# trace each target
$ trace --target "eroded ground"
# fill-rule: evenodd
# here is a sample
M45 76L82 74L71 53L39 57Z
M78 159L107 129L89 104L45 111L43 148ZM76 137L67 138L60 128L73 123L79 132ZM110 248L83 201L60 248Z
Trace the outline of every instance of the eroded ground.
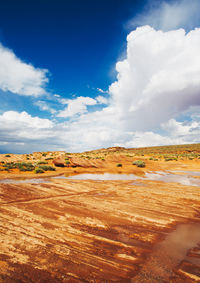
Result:
M188 186L174 182L170 183L145 179L129 180L102 181L88 180L52 179L47 183L0 183L0 282L86 282L200 282L200 192L198 186ZM200 166L200 160L182 160L166 162L162 160L155 161L149 160L149 156L139 157L146 161L146 168L135 168L132 164L133 157L127 156L120 153L101 161L97 160L103 166L95 167L57 168L56 174L93 172L134 173L140 175L150 171L181 170L197 172L194 178L199 178ZM20 176L33 177L33 173L20 173L16 171L8 173L1 172L1 178L9 178L13 176ZM116 166L117 161L124 165L120 168Z

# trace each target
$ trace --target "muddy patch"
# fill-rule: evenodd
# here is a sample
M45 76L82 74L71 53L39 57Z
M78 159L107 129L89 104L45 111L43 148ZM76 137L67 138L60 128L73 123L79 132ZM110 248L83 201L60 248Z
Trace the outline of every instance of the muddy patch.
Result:
M165 238L166 239L157 245L156 245L153 251L138 275L133 278L131 282L137 283L152 282L170 282L170 278L175 276L176 268L181 262L188 258L187 254L188 250L196 246L200 241L200 224L182 224L177 227L175 231L172 232Z

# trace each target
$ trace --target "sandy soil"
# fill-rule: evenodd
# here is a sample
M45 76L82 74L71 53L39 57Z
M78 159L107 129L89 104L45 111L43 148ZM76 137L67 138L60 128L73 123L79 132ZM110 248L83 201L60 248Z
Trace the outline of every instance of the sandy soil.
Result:
M24 183L0 184L0 282L12 283L21 282L140 282L200 282L200 196L199 187L182 185L177 183L166 183L158 181L140 180L136 182L124 180L118 181L104 181L52 179L51 183ZM91 159L82 167L71 167L59 168L55 171L42 174L20 173L16 168L10 172L0 171L0 179L20 177L30 178L63 174L89 173L132 173L140 175L150 171L181 170L200 172L200 159L171 161L167 162L162 159L157 161L149 160L149 155L137 156L128 156L123 151L105 155L105 160ZM0 161L8 162L13 161L26 161L27 155L13 155L7 157L0 155ZM136 159L140 159L146 162L146 168L138 168L131 163ZM32 161L44 159L40 153L36 153L29 159ZM81 155L70 155L70 163L74 157L78 163ZM65 154L57 152L57 157ZM116 167L118 163L122 163L122 167ZM100 151L99 156L103 156Z

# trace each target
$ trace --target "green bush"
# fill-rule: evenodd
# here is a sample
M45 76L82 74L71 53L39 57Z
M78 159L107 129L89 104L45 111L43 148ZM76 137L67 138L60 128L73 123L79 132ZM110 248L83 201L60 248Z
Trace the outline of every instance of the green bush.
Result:
M40 161L37 163L38 165L43 164L48 164L48 162L44 161Z
M56 169L55 168L51 166L43 165L44 166L40 166L37 168L41 169L45 171L55 171Z
M5 157L12 157L8 154L6 154Z
M35 167L34 173L38 174L39 173L44 173L44 170L38 167L36 169Z
M144 161L140 160L137 160L132 163L132 164L137 166L138 167L145 167L146 165Z
M67 160L66 159L65 164L69 165L67 164L70 164L70 162L71 161Z
M165 158L165 161L172 161L175 160L175 161L179 160L175 157L169 157Z
M122 167L122 165L123 164L119 163L115 166L120 167Z

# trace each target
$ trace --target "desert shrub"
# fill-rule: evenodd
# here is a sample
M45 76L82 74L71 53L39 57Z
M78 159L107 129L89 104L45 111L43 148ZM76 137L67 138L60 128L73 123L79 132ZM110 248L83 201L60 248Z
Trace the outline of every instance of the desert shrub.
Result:
M150 157L149 160L153 160L153 157Z
M6 154L5 157L12 157L8 154Z
M45 158L45 160L52 160L54 158L50 157L49 158Z
M40 161L36 164L40 165L41 163L41 165L44 164L48 164L48 162L44 161Z
M66 159L65 164L69 165L67 164L70 164L70 162L71 161L67 160Z
M44 173L44 170L38 167L36 167L34 171L34 173L38 174L39 173Z
M32 163L28 162L28 163L23 162L21 163L15 163L16 167L17 168L21 171L25 171L23 172L28 171L33 171L35 167L34 166Z
M17 168L21 171L33 171L35 167L31 164L33 163L18 162L14 163L15 162L8 162L6 163L2 166L8 169L13 169Z
M42 156L46 157L47 155L47 153L42 153Z
M43 166L39 166L38 168L43 170L46 171L55 171L56 169L54 167L45 165L41 165Z
M122 165L123 164L119 163L115 166L120 167L122 167Z
M175 157L167 157L166 156L165 161L173 161L173 160L177 161L177 158Z
M9 170L12 169L17 168L11 164L6 164L2 166L4 167L4 168Z
M138 167L145 167L146 165L144 161L140 160L137 160L132 163L132 164L137 166Z

